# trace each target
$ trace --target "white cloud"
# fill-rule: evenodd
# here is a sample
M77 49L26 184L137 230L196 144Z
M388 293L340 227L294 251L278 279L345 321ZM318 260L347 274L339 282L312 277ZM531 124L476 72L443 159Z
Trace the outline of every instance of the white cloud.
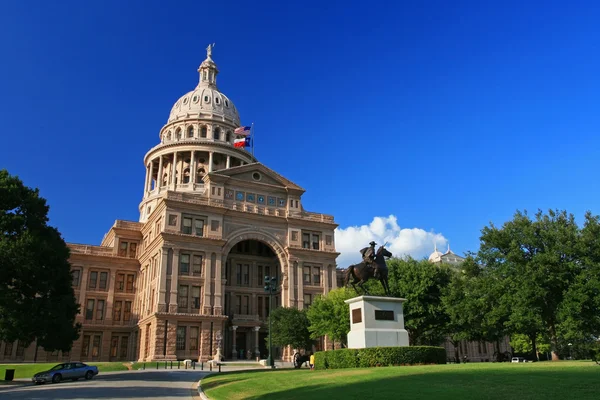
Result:
M372 240L376 242L378 246L387 242L386 248L395 256L400 257L408 255L418 259L433 253L434 242L440 250L444 249L448 242L442 234L431 232L418 228L402 228L398 225L396 216L391 215L387 217L375 217L369 225L355 226L344 228L337 228L335 232L336 250L341 253L337 260L337 265L344 268L361 261L360 249L367 247Z

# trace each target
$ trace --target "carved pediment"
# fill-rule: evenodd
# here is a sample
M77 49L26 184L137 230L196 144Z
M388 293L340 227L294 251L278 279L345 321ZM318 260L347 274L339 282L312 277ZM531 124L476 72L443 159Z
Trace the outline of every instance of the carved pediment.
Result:
M227 183L229 185L235 185L236 182L241 183L250 183L257 186L266 185L294 191L304 192L305 190L301 187L260 163L253 163L245 165L217 171L208 174L205 180Z

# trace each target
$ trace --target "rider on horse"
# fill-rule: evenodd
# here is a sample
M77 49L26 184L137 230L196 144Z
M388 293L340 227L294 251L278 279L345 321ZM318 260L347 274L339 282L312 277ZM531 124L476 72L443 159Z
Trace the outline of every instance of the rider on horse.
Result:
M360 250L360 252L363 258L364 263L369 267L373 268L374 272L374 278L379 279L379 274L378 265L374 261L376 253L375 248L376 243L373 241L369 243L371 247L366 247Z

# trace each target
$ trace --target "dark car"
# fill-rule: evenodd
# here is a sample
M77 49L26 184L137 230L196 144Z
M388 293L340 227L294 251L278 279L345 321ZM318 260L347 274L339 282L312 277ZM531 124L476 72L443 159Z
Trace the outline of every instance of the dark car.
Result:
M66 363L59 364L50 369L50 370L38 373L33 376L32 381L38 384L49 382L57 383L62 380L69 379L75 381L80 378L84 378L88 380L92 379L96 375L98 374L98 369L96 366L92 366L79 362L72 362Z

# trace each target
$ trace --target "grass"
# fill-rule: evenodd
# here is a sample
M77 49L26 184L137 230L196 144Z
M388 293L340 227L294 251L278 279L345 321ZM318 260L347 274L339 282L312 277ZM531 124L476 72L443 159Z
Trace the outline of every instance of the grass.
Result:
M565 362L514 363L480 363L422 366L388 367L361 369L314 370L302 369L298 370L250 371L212 375L202 380L201 385L208 397L213 400L259 399L263 400L286 399L323 399L330 400L334 398L351 399L390 399L394 398L425 399L455 399L468 400L475 399L502 400L516 398L536 400L560 399L597 400L600 392L600 367L591 361L585 362L569 361Z
M4 380L6 369L15 369L15 379L24 378L30 378L35 374L39 372L45 371L60 363L61 362L56 362L52 363L41 363L29 364L25 363L21 364L0 364L0 380ZM100 372L119 371L125 371L129 369L121 362L112 362L96 363L92 362L85 364L97 366Z

